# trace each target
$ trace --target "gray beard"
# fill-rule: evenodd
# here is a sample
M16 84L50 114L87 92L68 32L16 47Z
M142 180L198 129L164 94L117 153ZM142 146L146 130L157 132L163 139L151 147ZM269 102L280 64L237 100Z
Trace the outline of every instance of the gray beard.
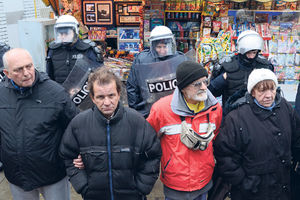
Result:
M207 92L204 93L203 92L201 96L199 96L200 93L195 94L197 95L192 96L188 96L188 98L196 101L199 102L207 100Z

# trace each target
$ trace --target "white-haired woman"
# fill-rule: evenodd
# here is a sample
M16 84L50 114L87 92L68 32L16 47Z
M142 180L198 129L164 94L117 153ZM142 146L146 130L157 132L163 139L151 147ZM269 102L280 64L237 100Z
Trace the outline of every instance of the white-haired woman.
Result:
M225 180L232 184L231 195L231 200L254 200L271 200L275 199L286 200L290 199L290 172L292 159L296 160L300 160L300 119L292 107L277 91L278 84L276 75L271 70L265 69L255 69L249 76L247 88L248 92L246 96L244 104L240 104L237 108L228 114L214 144L215 155L218 165L218 171Z

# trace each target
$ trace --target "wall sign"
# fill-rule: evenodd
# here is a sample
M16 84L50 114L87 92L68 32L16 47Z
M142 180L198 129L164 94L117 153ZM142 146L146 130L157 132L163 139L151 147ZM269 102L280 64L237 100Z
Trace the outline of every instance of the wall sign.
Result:
M139 14L139 9L141 8L141 4L137 2L125 2L127 3L119 2L115 2L116 20L117 27L118 26L138 26L140 23L141 22Z

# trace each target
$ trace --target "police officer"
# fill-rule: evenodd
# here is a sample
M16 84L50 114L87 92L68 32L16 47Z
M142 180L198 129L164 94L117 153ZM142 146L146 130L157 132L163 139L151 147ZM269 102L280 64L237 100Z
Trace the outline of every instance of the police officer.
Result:
M237 40L237 44L238 54L234 56L226 62L222 63L220 68L214 71L210 82L209 89L213 94L213 95L217 97L222 95L223 112L224 110L225 114L230 106L226 104L228 98L234 94L238 95L243 96L246 91L248 77L252 70L256 68L266 68L274 71L274 67L269 61L259 54L263 48L263 40L261 36L256 32L252 30L246 30L240 34Z
M54 27L55 38L54 42L50 44L47 57L47 67L46 65L47 72L50 78L61 84L65 81L75 64L77 59L85 56L92 61L99 63L99 67L103 62L103 58L102 54L94 42L92 42L89 40L83 40L83 41L78 38L79 32L79 24L77 20L73 16L69 15L63 15L58 18Z
M126 86L128 99L128 103L129 107L133 108L141 113L146 117L147 117L150 111L150 107L146 105L148 100L142 96L141 87L138 81L139 76L137 72L138 65L145 64L155 63L168 60L180 56L179 62L176 60L176 68L169 72L175 74L177 66L188 58L181 52L176 51L176 44L174 36L172 32L168 27L164 26L156 26L151 32L149 41L150 43L150 49L147 49L139 53L136 57L132 65L130 73L127 82ZM150 78L155 78L154 76Z

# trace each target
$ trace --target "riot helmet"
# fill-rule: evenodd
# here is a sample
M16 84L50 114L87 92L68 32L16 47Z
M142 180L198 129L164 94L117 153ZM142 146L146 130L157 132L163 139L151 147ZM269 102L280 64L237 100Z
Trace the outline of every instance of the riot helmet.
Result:
M9 50L10 50L10 46L4 43L0 42L0 82L3 81L5 75L3 71L4 67L3 59L3 55ZM6 64L7 66L7 63Z
M54 24L55 42L58 43L69 44L74 43L76 42L78 37L79 31L79 24L77 20L73 16L69 15L61 15L57 20L55 26Z
M167 56L174 55L176 51L176 45L173 33L172 32L168 27L164 26L156 26L151 32L149 42L150 40L150 50L154 56L155 57L163 57Z
M250 51L255 50L261 51L263 48L263 40L261 36L255 31L251 30L245 30L247 31L243 31L239 36L237 40L237 45L238 53L243 54L244 54Z
M4 53L8 51L9 49L10 51L10 46L5 43L1 42L0 43L0 69L3 68L3 57Z

